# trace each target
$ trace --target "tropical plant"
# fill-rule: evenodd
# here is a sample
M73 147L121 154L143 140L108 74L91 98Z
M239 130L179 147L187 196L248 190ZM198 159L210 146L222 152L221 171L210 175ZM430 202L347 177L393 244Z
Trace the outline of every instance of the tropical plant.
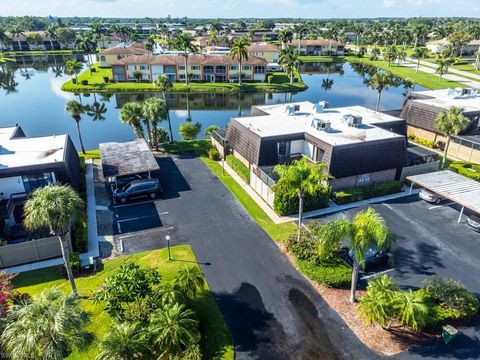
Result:
M91 105L86 106L86 112L88 116L93 117L91 118L95 121L101 121L105 120L105 116L103 115L107 112L107 108L104 103L100 103L96 101Z
M49 228L52 235L57 236L59 240L68 277L74 295L78 294L70 264L70 252L71 244L69 244L66 236L70 230L72 224L82 218L84 210L84 204L82 200L74 189L67 185L58 185L54 184L43 187L37 188L31 195L25 204L24 209L25 218L24 223L25 227L32 230L44 227Z
M300 60L298 51L291 48L284 49L286 50L281 50L279 60L280 65L284 67L286 73L290 79L290 84L293 84L294 80L295 72L300 64L302 63Z
M165 102L165 106L167 118L169 126L170 137L170 141L173 141L173 135L170 116L169 112L168 105L166 98L165 93L173 88L173 85L169 77L165 74L157 75L157 79L155 79L154 84L159 87L162 93L163 99Z
M380 49L376 48L373 48L371 51L370 56L371 54L371 60L374 61L378 60L379 57L381 52Z
M399 50L397 53L397 57L398 65L399 65L403 62L404 62L407 56L407 52L404 50Z
M427 324L428 320L428 308L425 302L424 296L419 292L415 292L410 289L406 292L397 292L394 303L394 307L398 317L404 326L409 326L415 331L419 330Z
M81 133L80 126L81 116L85 111L85 107L78 102L74 100L69 100L71 101L68 101L65 108L65 112L68 112L74 120L76 124L77 128L77 131L82 152L84 154L86 153L85 150Z
M21 45L20 39L20 35L22 35L24 34L24 30L21 25L15 23L11 25L10 24L9 31L12 37L12 39L16 37L17 39L18 47L21 51L21 48L20 43Z
M388 62L388 66L390 67L392 62L394 62L397 58L398 50L396 46L394 45L389 45L391 46L387 46L383 51L383 58Z
M12 279L16 276L14 275L8 274L4 272L0 272L0 318L2 318L6 315L9 308L10 302L15 294L13 291L14 287L12 283Z
M150 324L148 330L151 337L151 341L157 350L160 359L167 359L174 355L178 355L189 346L198 342L200 338L200 333L198 329L198 322L195 318L194 312L183 305L178 304L169 305L154 312L150 319Z
M384 220L374 209L369 207L365 210L358 212L352 220L340 218L332 221L326 224L320 229L319 246L319 253L322 258L331 256L332 252L337 250L342 241L348 242L348 246L353 255L353 267L350 302L355 302L355 295L359 271L360 267L364 267L366 253L371 247L375 247L385 250L392 250L395 239L389 232Z
M129 102L124 104L120 110L120 120L124 123L133 127L135 133L138 138L144 138L144 133L141 122L143 114L142 113L142 104L138 102Z
M84 52L87 56L87 57L89 68L91 68L92 62L91 55L95 52L96 48L96 42L95 35L91 32L88 31L80 34L77 34L76 37L75 44L77 48L78 49Z
M248 40L243 37L240 37L233 42L230 52L231 59L237 59L238 63L238 68L237 72L238 80L238 84L241 85L242 83L242 65L243 61L248 61L248 49L249 44Z
M90 321L90 315L79 307L75 297L65 295L58 289L54 287L44 291L30 300L13 305L5 320L5 327L1 336L1 341L3 349L9 358L20 360L40 359L59 360L66 358L75 348L83 349L93 340L93 336L85 330Z
M285 48L287 43L291 43L293 39L294 35L292 30L288 28L284 28L286 29L283 29L279 32L278 39L282 44L282 49L284 49Z
M299 160L293 161L291 165L287 165L279 164L274 167L273 172L279 175L280 179L274 184L273 189L275 192L280 191L296 191L299 199L298 218L298 232L297 239L299 239L301 234L301 227L303 215L304 201L306 193L314 192L319 185L325 183L328 178L327 166L323 163L315 164L309 161L306 157L303 157Z
M53 49L53 42L56 38L57 37L57 33L58 25L51 23L53 24L50 24L46 27L45 32L48 36L50 40L50 45L52 51Z
M138 82L140 82L141 81L143 76L141 71L137 70L133 72L133 75L137 81Z
M213 132L219 129L220 128L216 125L211 125L207 127L205 131L205 135L208 137L210 137Z
M446 166L448 149L452 135L456 135L467 127L471 120L463 114L463 108L456 107L452 107L447 111L443 111L439 112L436 118L436 125L437 129L443 133L447 140L444 150L443 161L442 165L444 169Z
M192 123L191 121L187 121L183 123L182 123L179 128L179 133L185 141L186 140L192 140L196 139L201 129L201 124L197 122L198 123Z
M158 141L157 134L158 136L157 128L159 122L167 118L167 109L166 102L162 99L156 97L152 97L145 100L142 105L142 110L143 116L146 122L152 126L153 131L151 132L147 130L149 132L148 136L149 140L153 140L153 144L157 150L158 146ZM147 129L150 127L147 125Z
M189 298L193 298L204 288L205 284L205 280L203 275L199 267L193 267L183 266L179 271L174 281L179 290L183 293Z
M368 81L368 85L373 89L377 91L377 96L376 111L379 111L381 99L381 95L383 91L389 88L392 83L392 79L391 75L383 71L377 71Z
M436 68L435 72L441 76L439 77L443 77L443 75L448 73L449 68L452 62L450 59L444 58L440 58L442 59L438 59L437 62L438 67Z
M189 83L188 74L188 57L190 53L196 53L198 50L197 46L194 43L194 39L191 35L187 33L181 32L176 37L175 41L175 45L179 50L183 52L184 59L185 75L185 83L187 84Z
M298 41L298 51L300 54L301 44L301 40L304 39L305 36L308 31L308 28L305 23L302 23L295 25L293 29L293 33L295 34L295 37Z
M416 47L414 51L412 57L412 58L417 60L416 74L418 72L421 60L428 57L428 49L425 47Z
M322 79L322 82L321 87L326 90L330 90L332 87L334 83L334 80L327 77L328 78Z
M147 338L137 323L121 323L115 325L105 333L105 334L99 345L99 352L95 360L127 360L143 358L148 351L148 343Z

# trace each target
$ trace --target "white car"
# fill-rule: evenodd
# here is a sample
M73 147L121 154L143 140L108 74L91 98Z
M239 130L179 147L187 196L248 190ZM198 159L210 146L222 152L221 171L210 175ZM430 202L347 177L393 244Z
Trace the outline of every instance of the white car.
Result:
M443 199L442 197L435 193L429 191L425 189L421 189L419 193L419 197L425 201L432 203L439 204Z

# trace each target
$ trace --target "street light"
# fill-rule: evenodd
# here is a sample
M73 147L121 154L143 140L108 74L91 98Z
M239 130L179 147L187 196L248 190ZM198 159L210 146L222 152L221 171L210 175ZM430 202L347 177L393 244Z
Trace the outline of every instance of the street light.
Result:
M166 237L168 252L168 260L171 260L170 245L170 239L171 239L170 235L167 235Z

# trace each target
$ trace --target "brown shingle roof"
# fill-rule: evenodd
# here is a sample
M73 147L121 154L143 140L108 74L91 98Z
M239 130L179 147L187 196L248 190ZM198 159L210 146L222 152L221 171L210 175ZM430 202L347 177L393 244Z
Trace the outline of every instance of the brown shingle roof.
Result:
M280 50L276 45L267 43L263 44L260 44L256 43L250 45L247 50L250 52L279 52Z
M137 43L133 43L128 45L120 44L116 46L111 47L102 51L99 55L136 55L149 54L149 51L144 48L143 44Z
M112 61L112 65L146 64L177 65L184 65L184 57L181 55L133 55L122 59ZM232 59L232 57L228 55L190 55L188 59L189 64L194 65L203 65L234 64L238 63L237 59ZM267 61L262 58L254 56L249 56L247 60L243 62L244 64L257 65L266 65Z

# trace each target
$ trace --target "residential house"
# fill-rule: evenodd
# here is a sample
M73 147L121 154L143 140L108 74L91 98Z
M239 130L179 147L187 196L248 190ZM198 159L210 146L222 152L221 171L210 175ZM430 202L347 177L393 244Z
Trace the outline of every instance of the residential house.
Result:
M25 32L21 34L13 36L11 33L7 32L6 35L10 40L7 42L0 42L0 50L5 51L37 51L60 50L71 50L75 49L75 45L73 42L69 43L61 43L55 38L51 39L45 31L31 31L29 32Z
M449 148L448 154L461 160L472 161L480 163L480 148L479 144L480 124L480 96L477 89L458 88L456 89L448 89L432 90L411 92L407 96L400 116L406 120L408 132L419 138L431 141L441 148L445 145L446 139L443 134L436 126L436 119L438 114L442 111L447 111L452 107L458 107L463 109L463 114L471 120L469 126L452 139L453 143Z
M121 36L117 34L106 35L102 34L100 38L97 41L97 47L101 49L106 49L120 45L124 45L124 38Z
M334 189L372 184L395 179L398 171L407 165L407 155L405 131L405 121L397 117L373 111L361 106L354 106L326 109L324 101L316 104L306 101L288 104L256 106L252 107L252 116L232 118L227 126L226 139L229 147L235 156L243 162L250 170L253 183L266 178L263 174L271 173L272 168L279 163L289 163L304 156L314 163L326 163L329 172L334 178L330 183Z
M300 54L309 56L330 55L343 55L345 50L345 44L342 43L335 40L328 39L316 40L301 40L296 39L287 45L298 49L299 43L300 41Z
M279 55L280 49L276 45L264 42L259 42L251 44L248 48L248 56L254 56L263 58L269 63L278 63L279 59Z
M100 67L110 67L113 62L130 56L146 55L151 53L145 49L144 44L136 42L133 42L129 44L120 43L117 45L104 50L99 53Z
M425 46L430 51L434 53L440 53L448 46L450 46L450 43L448 39L444 38L445 39L436 40L427 42ZM467 44L463 46L462 51L462 55L471 55L477 53L480 49L480 39L472 40Z
M236 81L238 78L238 63L231 56L223 55L190 55L188 58L188 69L185 69L185 58L181 55L144 55L140 56L130 56L119 59L111 63L112 67L113 77L114 81L136 81L135 73L140 72L142 76L142 81L153 82L160 74L166 74L172 82L180 82L185 81L185 76L189 76L192 81L222 82L231 81ZM267 63L265 59L250 55L249 59L242 64L242 77L246 80L264 81L265 77Z

